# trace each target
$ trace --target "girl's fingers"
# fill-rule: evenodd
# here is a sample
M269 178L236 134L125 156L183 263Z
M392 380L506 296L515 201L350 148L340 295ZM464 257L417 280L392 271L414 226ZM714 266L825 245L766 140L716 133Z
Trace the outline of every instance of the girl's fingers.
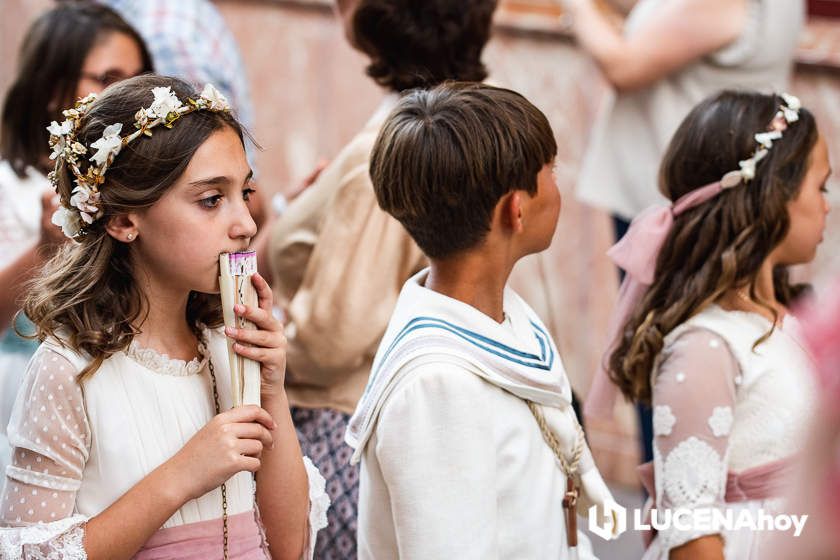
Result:
M241 329L236 329L228 326L225 330L226 335L240 344L266 348L278 348L284 346L285 342L284 337L281 333L263 330Z
M284 357L281 350L250 346L245 346L239 343L234 343L233 348L235 353L242 356L264 364L271 364L277 362L282 362ZM280 356L276 353L281 352Z
M258 296L258 304L259 308L271 314L273 303L273 293L268 283L259 273L256 273L251 276L252 285L254 286Z
M257 472L261 466L261 462L258 458L242 455L240 461L240 466L243 471Z
M234 307L234 311L237 316L243 317L256 325L258 329L270 331L282 331L282 325L272 314L270 309L267 311L258 307L248 306L237 303Z
M274 430L277 426L270 414L264 409L256 405L246 405L233 408L220 414L222 422L226 424L231 423L240 423L257 422L270 430Z
M259 440L253 439L241 439L238 444L238 449L240 454L245 456L258 458L260 457L264 447L263 443Z
M257 423L239 423L237 424L233 424L233 434L238 438L244 440L259 440L266 448L271 448L273 444L273 438L271 432L261 424Z

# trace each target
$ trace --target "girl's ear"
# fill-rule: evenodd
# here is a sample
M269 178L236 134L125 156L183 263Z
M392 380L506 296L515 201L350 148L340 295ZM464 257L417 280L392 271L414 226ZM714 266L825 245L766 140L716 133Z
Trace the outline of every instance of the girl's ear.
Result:
M127 243L132 242L139 234L135 217L133 214L121 214L110 218L105 228L108 233L116 240Z

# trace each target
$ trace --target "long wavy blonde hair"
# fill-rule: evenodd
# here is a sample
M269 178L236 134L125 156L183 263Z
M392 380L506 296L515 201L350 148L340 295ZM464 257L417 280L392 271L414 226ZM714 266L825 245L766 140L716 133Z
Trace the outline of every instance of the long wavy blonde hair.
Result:
M235 118L227 113L196 111L180 118L170 129L158 126L151 137L141 137L124 147L108 170L101 188L101 206L105 214L90 226L79 242L67 243L45 264L38 276L29 283L22 310L37 326L36 336L40 341L52 336L77 351L90 356L91 362L80 374L80 380L93 374L108 357L127 348L137 331L145 305L143 294L132 275L132 252L130 246L111 237L104 228L113 216L147 209L160 199L182 174L196 151L213 132L227 126L233 128L243 140L245 132ZM154 87L169 86L181 100L197 97L197 92L183 81L168 77L146 75L129 79L110 87L93 104L81 123L77 139L87 147L101 136L105 126L121 122L124 130L132 130L137 109L152 105ZM189 296L185 320L198 335L202 325L213 327L222 324L219 295L193 292ZM68 203L74 187L73 173L60 163L56 170L58 192L64 205Z
M789 229L788 202L796 197L809 165L809 155L817 141L818 134L814 118L806 109L801 109L799 120L789 126L781 140L775 142L768 156L758 164L755 178L749 184L726 190L716 197L678 216L657 258L654 281L621 330L618 343L608 359L607 370L626 398L647 403L651 398L651 374L657 355L662 351L665 337L676 327L732 289L748 289L751 297L775 315L775 309L755 292L755 282L760 268L773 249L783 240ZM747 159L755 148L754 134L766 129L783 100L776 96L745 92L725 91L698 105L686 118L677 131L665 155L660 172L660 190L671 202L702 186L718 180L727 172L739 168L739 161ZM779 302L787 304L807 289L806 285L790 285L787 268L777 267L773 274L775 295ZM772 333L772 329L755 343L760 343Z

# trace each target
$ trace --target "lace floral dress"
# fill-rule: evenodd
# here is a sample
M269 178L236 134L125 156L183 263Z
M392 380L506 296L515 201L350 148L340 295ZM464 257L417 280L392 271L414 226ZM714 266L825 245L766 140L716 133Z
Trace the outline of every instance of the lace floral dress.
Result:
M13 449L12 463L7 467L5 488L0 499L0 523L10 528L0 530L0 559L45 558L86 559L82 544L84 521L100 513L178 450L216 414L207 359L188 362L172 359L136 345L107 359L96 373L80 385L75 378L87 361L53 339L40 346L29 366L9 423L8 436ZM253 482L249 472L240 472L227 481L228 517L245 528L239 551L230 558L263 558L261 525L255 512ZM176 528L201 527L222 517L221 489L217 489L186 503L167 521L159 533L168 532L167 542ZM304 458L310 486L309 545L314 544L317 531L326 525L327 500L323 478L308 458ZM206 331L209 358L215 365L221 410L231 407L231 402L224 336L218 331Z
M735 520L743 510L779 513L788 462L799 450L815 396L812 363L800 340L799 326L792 316L787 316L768 339L753 350L754 343L771 329L771 323L758 314L724 310L713 304L667 335L654 372L653 406L655 502L657 510L711 508L732 511ZM744 529L723 532L725 559L730 560L747 560L767 557L761 546L768 540L763 532ZM671 549L703 536L720 531L680 530L674 526L658 533L644 555L645 560L666 560ZM758 480L775 482L769 491L765 483L761 499L751 499L758 494L746 483Z

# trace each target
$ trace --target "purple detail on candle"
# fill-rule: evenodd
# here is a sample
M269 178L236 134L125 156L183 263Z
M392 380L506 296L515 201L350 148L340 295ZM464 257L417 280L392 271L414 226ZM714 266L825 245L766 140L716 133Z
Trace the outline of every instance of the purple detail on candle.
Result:
M233 276L249 276L257 272L256 259L256 251L243 251L229 254L230 271Z

